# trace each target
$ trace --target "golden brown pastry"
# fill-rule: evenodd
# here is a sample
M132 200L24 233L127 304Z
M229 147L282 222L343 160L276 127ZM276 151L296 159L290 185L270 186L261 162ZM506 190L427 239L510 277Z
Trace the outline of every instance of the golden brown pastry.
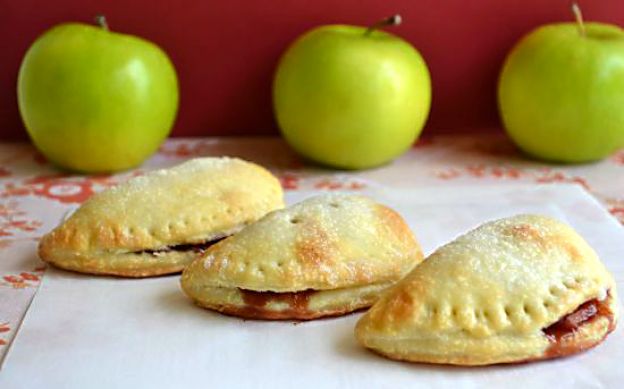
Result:
M615 282L590 246L569 226L545 216L522 215L487 223L437 250L380 299L357 323L355 334L361 344L390 358L418 362L469 365L522 362L559 357L579 352L599 344L615 327L618 315L618 306Z
M153 276L181 271L197 255L213 243L238 231L271 211L283 207L283 193L278 180L262 167L239 159L231 158L198 158L169 169L158 170L135 178L93 196L80 207L71 217L41 239L38 252L42 259L59 267L80 272L135 277Z
M411 268L422 260L422 252L410 229L396 212L365 197L350 195L324 195L309 199L285 209L272 212L235 235L211 247L185 269L181 281L184 292L201 306L228 314L249 318L264 319L299 319L304 320L343 314L369 306L377 299L380 292L404 276Z

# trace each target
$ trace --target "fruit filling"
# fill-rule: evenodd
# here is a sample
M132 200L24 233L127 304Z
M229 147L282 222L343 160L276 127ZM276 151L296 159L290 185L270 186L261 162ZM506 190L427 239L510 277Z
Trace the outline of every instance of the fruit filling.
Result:
M138 254L150 254L156 256L169 252L175 251L180 252L192 251L198 253L202 253L210 247L220 241L226 238L226 237L219 238L204 242L187 244L183 244L168 246L162 248L151 250L144 250L136 252Z
M608 306L608 302L611 297L608 291L607 296L604 300L592 299L582 304L574 311L564 316L558 321L543 329L544 334L553 342L557 342L563 340L567 337L574 334L580 327L591 322L599 317L607 317L612 327L613 325L613 314Z
M249 318L271 318L276 319L296 317L305 317L309 315L308 305L310 298L316 291L311 289L297 292L286 292L254 291L238 288L242 296L245 306L236 310L238 315ZM274 311L266 306L271 302L279 302L287 305L287 308L280 311Z

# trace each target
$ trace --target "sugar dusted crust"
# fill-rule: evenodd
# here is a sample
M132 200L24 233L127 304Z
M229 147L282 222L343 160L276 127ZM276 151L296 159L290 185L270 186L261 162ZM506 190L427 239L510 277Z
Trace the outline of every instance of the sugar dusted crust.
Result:
M553 219L541 216L522 215L488 223L440 248L381 298L358 322L355 332L360 343L376 352L391 358L417 362L469 365L517 363L570 355L598 345L616 325L618 316L617 295L613 279L588 244L568 226ZM557 343L543 331L589 301L604 301L603 314L585 322Z
M374 285L389 285L397 281L423 259L422 252L408 226L396 212L363 196L333 194L311 198L286 209L272 212L232 237L225 240L212 247L200 256L184 271L181 281L184 291L200 305L232 314L240 314L240 303L232 304L227 297L219 295L219 291L240 289L284 293L313 290L327 294L331 290L359 290ZM356 305L357 294L326 314L344 313L370 305L370 299ZM291 315L283 318L311 318L327 315L313 310L311 315Z
M422 252L408 226L394 211L363 196L334 194L314 197L282 210L272 212L232 237L212 247L198 258L183 275L182 282L217 287L237 287L252 290L268 290L276 292L287 292L309 289L334 289L388 281L397 281L423 259Z
M157 250L170 246L203 242L234 233L273 210L283 207L283 194L278 180L262 167L239 159L231 158L198 158L169 169L158 170L130 180L115 187L95 195L86 202L67 220L42 238L39 245L39 256L45 261L62 268L90 273L138 277L178 272L193 259L195 255L164 255L155 259L137 253L146 250Z

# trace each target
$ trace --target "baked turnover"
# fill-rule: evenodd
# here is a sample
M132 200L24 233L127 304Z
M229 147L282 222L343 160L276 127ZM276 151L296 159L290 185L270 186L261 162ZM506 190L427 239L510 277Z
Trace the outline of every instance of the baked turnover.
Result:
M283 194L278 180L262 167L239 159L231 158L198 158L169 169L158 170L135 178L93 196L64 222L41 239L38 252L42 259L61 268L88 273L135 277L152 276L179 272L197 255L214 243L234 233L273 210L283 207Z
M235 235L211 247L186 268L181 279L182 288L198 305L224 313L253 319L294 319L303 320L339 315L370 306L382 291L400 279L423 258L421 250L408 226L396 212L365 197L352 195L334 195L314 197L285 209L272 212Z
M487 223L437 250L380 299L357 323L355 334L360 343L389 358L418 362L471 365L521 362L561 357L596 346L615 328L618 315L618 303L614 281L590 246L570 227L553 219L541 216L523 215Z

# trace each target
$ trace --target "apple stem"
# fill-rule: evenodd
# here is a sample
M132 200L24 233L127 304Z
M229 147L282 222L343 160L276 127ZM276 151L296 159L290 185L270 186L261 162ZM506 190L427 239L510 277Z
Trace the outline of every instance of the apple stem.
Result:
M581 10L577 2L572 2L572 11L575 17L579 30L580 34L584 37L586 36L586 31Z
M385 18L368 27L364 34L366 36L370 35L373 31L386 26L396 26L401 24L402 20L401 16L399 14L395 14L395 15Z
M109 31L109 27L105 16L101 14L99 14L95 16L95 22L103 29L107 31Z

